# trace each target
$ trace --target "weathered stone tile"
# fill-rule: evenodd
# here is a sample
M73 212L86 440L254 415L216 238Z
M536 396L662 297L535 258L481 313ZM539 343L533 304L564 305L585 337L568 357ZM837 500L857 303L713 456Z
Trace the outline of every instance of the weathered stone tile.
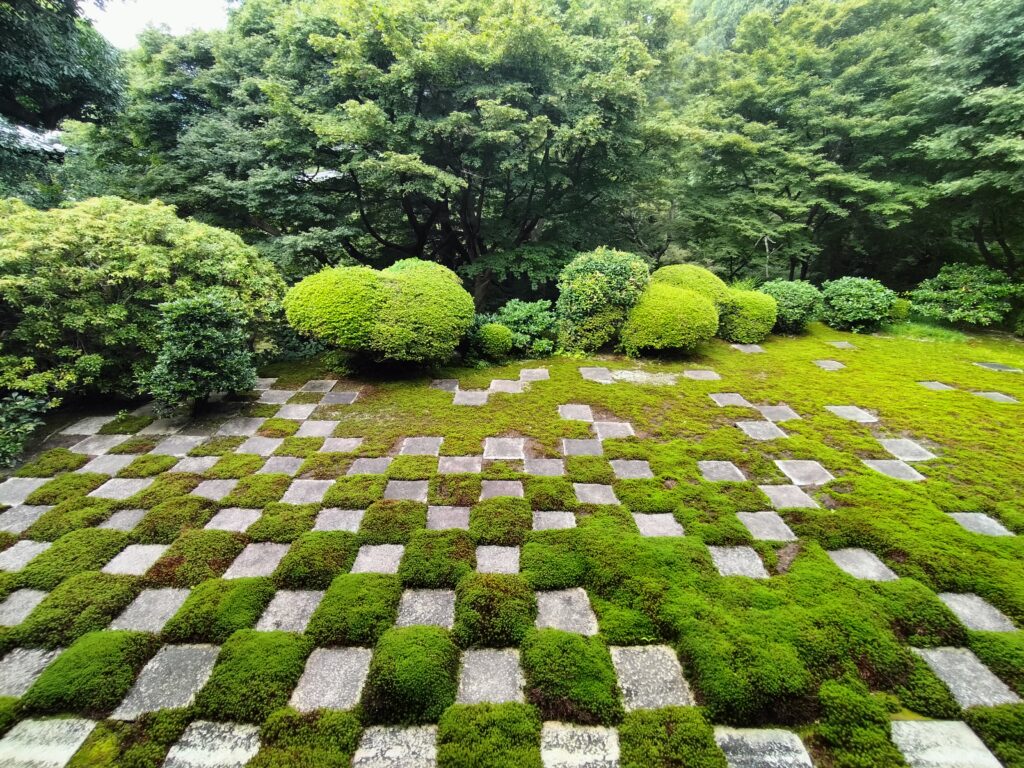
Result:
M524 702L523 689L525 682L519 661L519 650L514 648L467 650L462 655L462 663L458 689L457 704L472 704L518 702Z
M576 521L574 513L566 511L533 511L532 529L535 531L546 530L556 530L567 529L576 527Z
M320 709L345 710L352 709L358 704L367 676L372 655L371 648L316 648L308 658L304 672L292 694L289 704L300 712L310 712Z
M240 454L249 454L267 457L274 453L283 442L283 438L270 438L258 436L254 436L249 438L235 451Z
M955 388L939 381L921 381L917 383L929 390L938 391L953 391Z
M687 370L682 374L685 378L693 380L706 381L720 380L721 376L712 370Z
M971 393L977 396L997 403L1006 404L1012 404L1020 402L1017 399L1004 393L993 391L986 391L984 392L973 392Z
M204 527L207 529L244 532L260 518L263 510L232 507L222 509L214 515Z
M319 512L312 530L316 531L345 531L354 532L358 530L365 512L364 510L332 508L325 508Z
M651 514L633 513L633 518L641 535L645 537L663 537L667 536L674 537L683 536L685 532L683 527L671 513L657 513Z
M521 460L525 459L525 438L508 438L496 437L494 438L486 438L484 442L484 447L483 458L491 460L503 459L506 460Z
M21 571L28 563L51 546L51 542L39 542L27 540L16 541L12 546L0 552L0 571L15 572Z
M430 725L408 727L394 726L370 726L363 731L359 745L353 757L352 768L435 768L437 755L436 742L438 726Z
M453 401L453 405L478 406L487 405L489 394L488 390L459 390L454 393Z
M102 455L129 439L130 435L94 435L83 440L70 447L70 451L85 455Z
M708 546L714 564L720 575L725 576L744 576L759 579L765 579L770 578L760 557L754 549L748 546Z
M478 456L443 456L439 458L438 469L439 474L479 474L482 470L482 458Z
M1017 629L1008 617L981 597L972 593L939 593L938 597L957 617L966 628L977 631L1006 632L1012 632Z
M330 437L340 422L332 420L306 420L301 423L295 435L298 437Z
M396 626L403 627L421 625L438 626L449 629L454 625L455 594L454 590L438 589L407 589L402 594L397 617Z
M647 460L630 460L618 459L609 461L616 479L653 479L654 475Z
M614 728L599 726L586 726L551 721L543 723L541 737L541 755L544 768L618 768L620 754L618 734Z
M278 590L256 625L258 631L283 631L299 633L304 632L312 615L319 605L324 595L323 591L308 590L300 591Z
M927 479L915 469L901 460L862 460L864 465L882 474L895 479L915 482Z
M400 480L388 480L383 498L393 500L408 500L426 503L429 489L429 482L425 480L406 481Z
M218 462L220 457L216 456L202 457L184 457L173 467L168 472L176 472L202 474L209 470Z
M610 647L610 652L626 710L655 709L670 706L688 706L694 703L687 683L683 676L681 665L674 651L667 645L654 646Z
M78 473L97 473L111 475L115 475L135 460L136 455L127 455L106 454L97 456L75 471Z
M246 546L223 575L224 579L272 575L290 547L288 544L266 543L251 543Z
M144 490L154 483L155 478L112 478L88 494L89 497L122 500L128 498Z
M768 405L754 406L756 410L760 412L763 417L770 422L777 423L793 420L798 420L802 418L790 407L784 404L778 405Z
M913 647L912 651L922 658L933 672L947 687L959 705L964 709L975 706L994 706L1021 703L1020 697L986 667L969 649L944 647L923 649Z
M260 750L259 726L231 723L221 723L197 720L190 723L176 744L172 746L162 768L243 768Z
M64 768L88 737L96 725L95 721L79 718L56 718L52 719L33 719L23 720L12 727L0 741L0 764L6 768Z
M1015 535L997 520L983 513L950 513L951 517L965 529L971 532L983 535L1001 537Z
M596 421L592 423L592 428L599 440L626 438L635 436L635 432L630 422L613 421Z
M729 768L813 768L813 764L805 747L797 734L783 729L769 729L737 728L718 726L714 730L715 741L725 754Z
M522 498L524 495L523 485L521 481L506 480L484 480L482 483L481 500L499 497L515 497Z
M99 528L129 531L135 528L136 526L148 512L148 510L142 509L127 509L114 512L106 521L97 526Z
M363 442L363 438L333 438L329 437L325 438L323 446L320 448L320 452L343 453L350 453L359 449Z
M876 581L893 581L900 578L873 553L867 550L858 548L847 548L828 552L829 556L840 569L857 579Z
M334 480L316 480L298 479L292 481L281 499L281 503L296 504L320 503L329 488L334 484Z
M355 561L350 573L378 573L393 574L397 573L404 550L403 545L384 544L386 545L364 545L360 547Z
M620 503L611 485L583 483L573 483L574 489L578 502L588 504L599 504L616 505Z
M599 456L603 455L603 445L600 439L562 439L562 453L566 456Z
M216 480L205 480L199 483L197 487L191 491L192 495L200 496L214 501L218 501L230 494L238 483L238 479L220 479Z
M431 456L438 456L443 442L443 437L408 437L403 440L400 451L400 455Z
M520 380L529 382L538 381L549 380L550 378L549 370L546 368L528 368L520 370Z
M159 633L167 622L177 613L189 595L190 589L168 588L143 590L139 595L108 627L112 630L126 630Z
M359 458L355 459L347 471L346 475L371 474L385 474L389 466L392 461L392 457L379 457L375 458Z
M743 472L734 464L728 461L698 461L698 468L704 480L712 482L742 482L747 479Z
M766 352L759 344L746 344L734 343L729 346L736 350L746 354L758 354Z
M640 385L665 386L675 385L678 381L680 374L676 373L652 372L641 370L617 370L609 372L613 381L620 381ZM599 382L602 383L612 383L610 382Z
M26 693L46 668L51 663L62 653L63 649L16 648L9 651L0 662L0 696L20 697Z
M50 506L32 506L19 504L0 514L0 531L15 534L19 534L31 527L44 513L54 508Z
M1020 373L1024 372L1022 369L1013 366L1000 363L990 362L975 362L974 365L988 370L997 372Z
M0 504L12 506L22 505L25 501L34 491L48 482L52 478L22 478L12 477L0 483Z
M166 708L178 708L190 705L195 695L206 683L213 669L219 650L216 645L164 645L145 666L126 697L112 715L112 719L133 720L142 714Z
M519 565L520 551L518 546L501 546L481 545L476 548L477 573L490 573L513 574L519 573Z
M526 474L534 476L547 476L549 477L565 475L565 467L563 459L534 459L528 458L524 460L524 470Z
M427 529L432 530L458 529L469 530L470 507L444 506L428 506Z
M774 508L817 508L819 505L797 485L762 485L758 488L766 495Z
M255 474L282 474L294 476L304 462L302 458L282 456L270 456L261 468Z
M277 418L302 421L310 418L318 406L315 404L287 404L280 407L275 415Z
M331 380L326 379L322 380L312 380L308 381L300 387L298 391L303 392L314 392L323 393L330 392L337 383L337 380L329 379Z
M838 361L827 359L817 360L813 361L816 366L826 371L836 371L844 369L846 366L842 363Z
M561 419L566 420L575 420L587 422L594 422L594 417L592 411L591 406L584 404L565 404L558 406L558 412Z
M849 421L860 423L878 423L878 418L869 412L857 406L849 405L829 405L824 407L836 416Z
M253 436L265 422L266 418L252 417L238 417L229 420L220 426L215 434L219 436Z
M587 367L585 366L578 369L581 376L585 380L603 384L610 384L614 382L610 370L604 367Z
M207 437L195 435L173 435L160 441L151 452L152 454L182 457L185 462L188 453L206 441ZM211 459L215 462L218 457L195 457L193 458ZM176 471L186 471L179 468L183 462L179 462Z
M858 348L851 343L847 341L830 341L825 342L834 348L848 350L854 350Z
M796 486L818 486L823 485L835 479L833 475L829 472L817 461L801 460L775 460L776 465Z
M789 437L786 433L771 421L740 421L735 424L741 430L749 437L755 440L762 441L766 441Z
M262 404L274 404L281 405L286 404L289 399L296 394L291 390L277 390L269 389L263 391L257 401Z
M895 457L900 460L908 462L913 461L923 461L935 459L936 455L913 440L907 439L880 439L879 442L883 448Z
M760 512L738 512L737 517L750 533L753 539L767 541L794 541L798 538L775 511L762 511Z
M253 389L261 392L271 388L278 378L274 377L275 378L257 378L256 383Z
M457 392L459 389L459 379L436 379L431 382L430 388L453 393Z
M168 545L155 544L153 545L131 544L116 555L101 569L103 573L113 574L136 575L140 576L146 573L149 569L164 553L168 549Z
M11 627L21 624L29 615L45 598L48 593L40 590L22 588L14 591L5 598L0 604L0 626Z
M96 435L108 423L114 420L115 416L95 416L83 418L61 431L62 435Z
M549 591L540 591L536 593L538 610L535 624L538 629L550 628L592 636L598 632L598 623L589 601L588 595L584 589L578 587L570 589Z
M713 393L708 396L720 407L728 407L726 406L751 408L754 406L741 395L737 393Z
M489 388L489 392L494 393L520 394L526 390L527 382L520 380L494 379L490 383Z
M972 730L963 721L896 720L891 723L891 739L903 756L910 768L1001 768L1001 764Z
M336 392L329 392L324 394L320 401L320 405L348 405L352 404L358 399L359 391L338 391Z

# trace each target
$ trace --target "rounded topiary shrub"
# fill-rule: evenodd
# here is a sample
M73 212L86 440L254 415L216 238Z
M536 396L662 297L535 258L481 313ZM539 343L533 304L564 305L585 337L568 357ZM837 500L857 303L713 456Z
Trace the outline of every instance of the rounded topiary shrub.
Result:
M630 356L636 356L646 351L690 351L713 337L718 329L719 315L714 303L706 296L665 283L652 283L632 310L621 334L623 351Z
M809 282L801 280L794 281L774 280L760 285L759 290L775 299L777 304L777 313L775 330L784 333L799 333L805 330L807 324L820 316L822 305L822 296L820 290Z
M776 322L777 316L777 304L775 299L767 294L751 290L731 290L720 315L719 334L726 341L748 344L759 342L767 338Z
M837 280L826 282L823 286L823 320L830 326L837 329L857 332L873 330L889 318L892 305L898 296L876 279L845 277Z
M889 320L896 322L903 322L908 321L914 308L912 301L905 298L897 298L893 303L890 309Z
M288 291L283 302L287 319L291 326L304 335L311 336L342 350L357 352L369 345L376 318L385 300L385 285L380 273L368 267L335 267L306 277Z
M652 282L665 283L676 287L690 290L709 298L719 307L728 299L730 290L726 283L709 270L693 264L676 264L662 267L654 272L651 278Z
M492 322L483 324L477 332L476 341L482 355L491 360L499 360L505 358L512 351L514 340L512 331L504 325Z
M616 338L629 310L638 300L649 280L649 267L640 255L602 248L576 256L560 273L558 282L559 298L556 306L559 343L565 349L572 351L592 351L613 342Z

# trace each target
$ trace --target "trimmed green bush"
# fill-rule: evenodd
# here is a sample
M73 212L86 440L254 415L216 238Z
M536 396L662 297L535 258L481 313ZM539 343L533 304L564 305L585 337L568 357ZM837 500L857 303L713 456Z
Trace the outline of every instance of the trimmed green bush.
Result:
M302 534L289 549L275 573L275 579L281 587L291 589L327 589L338 574L348 571L355 559L358 548L356 535L345 531L312 531Z
M106 628L109 624L136 596L139 590L136 579L132 577L105 574L97 572L87 572L73 576L56 587L30 615L17 630L21 643L53 648L69 645L85 633Z
M159 646L157 639L149 633L120 631L98 631L83 635L48 666L23 697L22 702L27 711L45 713L76 713L94 717L102 717L114 709L129 691L137 675Z
M535 709L527 705L512 703L497 704L455 705L446 710L439 721L437 738L438 764L447 768L538 768L542 766L539 747L541 722Z
M537 610L535 593L521 576L508 574L484 574L472 573L460 580L457 584L453 636L461 646L506 647L519 646L526 634L533 626Z
M349 768L363 729L356 713L345 711L318 710L311 713L301 713L289 708L282 708L272 713L263 724L260 731L261 750L248 764L249 768Z
M748 344L763 341L769 335L777 320L777 301L771 296L762 292L750 290L731 290L722 308L719 325L719 335L727 341Z
M463 577L472 572L475 566L475 545L469 534L461 530L419 530L413 532L406 547L399 569L399 576L406 587L432 588L454 587Z
M56 505L66 501L83 497L103 484L110 478L106 475L98 473L86 472L88 473L65 473L55 477L31 493L24 503L30 505Z
M17 477L53 477L64 472L71 472L85 465L90 460L88 456L76 453L64 448L56 448L45 452L20 468L13 475Z
M726 283L708 269L692 264L677 264L664 266L655 271L651 276L651 282L666 284L695 292L709 299L719 308L727 302L730 290Z
M396 576L369 573L365 574L342 574L335 578L307 626L306 635L313 639L317 646L334 645L347 645L366 646L375 644L382 634L395 624L402 588L399 580Z
M142 518L133 531L134 538L143 543L154 543L171 544L185 530L202 528L215 514L217 505L210 500L190 495L172 498L155 506Z
M512 350L514 341L512 331L505 326L495 322L488 322L480 326L475 335L475 342L483 356L489 360L498 361L507 357Z
M209 680L196 696L195 707L202 717L223 721L261 723L276 709L285 705L303 672L306 659L314 645L305 637L282 631L260 632L253 630L238 630L223 645Z
M360 525L359 536L363 544L403 544L407 542L414 531L426 528L427 506L419 502L403 500L382 500L373 503L367 508Z
M557 333L557 319L549 300L541 300L527 302L517 299L511 299L496 312L482 317L484 322L497 323L509 329L513 335L513 350L518 354L536 357L552 354Z
M289 289L283 302L289 324L300 333L320 340L344 351L359 352L368 347L376 318L384 304L386 287L380 273L368 267L336 267L308 276Z
M801 280L792 281L782 280L773 280L761 285L758 290L774 298L777 304L776 330L783 333L800 333L804 331L808 323L818 318L822 309L822 295L818 288L809 282Z
M528 700L540 709L543 719L576 722L587 724L614 724L621 720L623 711L610 654L602 639L549 629L528 632L521 648Z
M946 264L935 277L922 281L910 295L915 309L920 315L948 322L972 325L983 327L1003 323L1012 311L1014 300L1024 296L1024 287L1014 282L1004 272L984 266L960 264Z
M155 584L180 587L190 587L221 575L245 547L245 537L232 531L201 529L184 531L147 573L148 580Z
M61 537L50 547L35 558L21 571L19 581L21 586L44 590L50 590L69 577L87 571L98 570L126 546L128 538L124 532L115 530L90 528L70 532Z
M241 578L228 580L214 579L204 582L193 589L180 609L164 627L163 636L169 642L185 643L192 642L221 644L236 631L254 626L275 593L273 583L267 578Z
M652 282L631 311L622 331L622 346L627 355L637 357L643 352L680 351L691 351L714 336L719 326L719 316L714 304L710 299L693 291L680 288L664 282Z
M85 497L65 502L56 506L39 517L34 524L23 533L25 538L38 541L54 541L72 531L95 526L107 519L112 512L113 504L110 500Z
M626 715L619 729L621 757L621 768L728 768L725 756L716 745L713 729L706 721L699 709L692 707L667 707L654 710L637 710Z
M914 309L914 305L909 299L903 298L896 298L890 309L889 320L893 322L906 322L910 317Z
M889 317L892 305L897 295L877 280L853 277L846 277L824 283L822 290L823 302L823 321L835 329L862 332L874 330Z
M362 704L366 716L371 722L405 724L436 722L443 712L456 700L459 652L446 631L429 625L388 629L375 647L362 697Z
M497 497L482 501L471 509L470 518L470 533L478 544L514 546L522 544L526 534L532 527L532 511L528 502L524 498L506 497Z

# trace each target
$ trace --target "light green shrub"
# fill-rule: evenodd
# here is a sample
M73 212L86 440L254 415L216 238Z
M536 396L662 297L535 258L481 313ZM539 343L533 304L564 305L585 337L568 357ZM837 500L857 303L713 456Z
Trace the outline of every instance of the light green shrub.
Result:
M622 331L622 347L627 355L635 357L643 352L656 351L690 351L713 337L719 326L719 315L711 300L693 291L679 288L667 283L652 283L644 293L639 302L631 311Z
M313 337L345 351L357 352L369 345L375 320L383 304L385 296L385 285L380 273L368 267L336 267L310 275L289 289L283 303L288 323L301 333Z
M777 305L776 331L787 333L801 333L808 323L816 319L820 315L822 306L822 296L818 288L809 282L801 280L792 281L782 280L773 280L761 285L759 291L775 298Z
M756 343L766 339L777 321L777 302L772 296L757 291L747 290L731 290L722 308L719 327L719 335L727 341L741 343Z
M824 302L823 319L831 327L841 330L850 330L855 332L870 331L875 329L888 318L893 302L897 299L896 294L877 280L853 277L846 277L827 282L823 286L823 298Z
M661 267L651 275L652 282L666 283L673 286L693 291L710 299L719 307L727 300L730 290L726 283L709 270L693 264L678 264Z
M513 334L510 329L498 323L490 322L482 325L477 332L476 337L477 344L483 356L490 360L500 360L508 356L513 346Z

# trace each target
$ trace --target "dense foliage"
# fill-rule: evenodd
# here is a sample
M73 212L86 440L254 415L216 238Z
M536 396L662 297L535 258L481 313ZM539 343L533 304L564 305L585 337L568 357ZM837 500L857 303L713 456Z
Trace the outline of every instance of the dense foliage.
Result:
M648 286L637 305L632 309L621 333L623 350L630 356L637 356L644 352L683 352L695 350L700 344L713 338L719 326L719 314L713 302L705 296L693 291L662 282L655 282Z
M951 322L982 326L1000 324L1007 318L1013 307L1013 300L1024 296L1024 285L1013 285L1005 273L987 267L958 264L944 266L935 277L922 282L911 294L915 312L921 315Z
M847 277L825 283L822 290L823 302L823 319L829 326L842 330L851 330L857 332L874 330L883 322L889 319L892 306L896 299L896 294L877 281L863 278Z
M759 286L759 290L775 299L777 306L776 330L786 333L798 333L804 330L808 322L817 319L822 309L822 299L820 289L806 281L773 280Z
M731 290L722 308L718 333L724 339L731 342L746 343L754 343L764 340L771 332L777 321L777 302L772 296L758 291L742 290Z

